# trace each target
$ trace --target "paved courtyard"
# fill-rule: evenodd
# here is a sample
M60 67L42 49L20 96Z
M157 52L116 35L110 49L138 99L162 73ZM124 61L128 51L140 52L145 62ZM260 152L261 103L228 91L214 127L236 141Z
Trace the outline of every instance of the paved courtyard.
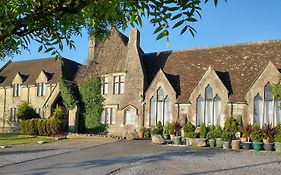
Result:
M133 141L104 139L93 139L85 140L68 140L39 146L37 145L19 147L14 150L12 149L0 150L0 161L3 165L0 168L0 174L6 174L39 175L52 174L61 175L59 174L76 175L84 174L91 175L139 175L143 174L156 175L166 175L179 174L179 175L204 174L280 174L281 170L281 154L270 152L238 151L227 151L220 149L182 147L160 145L153 145L150 141L144 140L137 140ZM17 161L17 158L23 157L27 157L25 160ZM7 159L10 163L4 164ZM29 155L33 160L27 159Z

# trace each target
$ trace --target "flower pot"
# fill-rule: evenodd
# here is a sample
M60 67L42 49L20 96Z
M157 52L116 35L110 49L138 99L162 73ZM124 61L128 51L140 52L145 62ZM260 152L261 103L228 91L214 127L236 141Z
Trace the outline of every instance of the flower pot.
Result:
M275 151L277 152L281 152L281 142L275 142Z
M164 132L163 137L166 141L169 137L169 135L165 133Z
M217 138L215 139L216 141L216 147L218 148L222 148L223 146L223 142L221 138Z
M181 145L181 141L182 137L180 136L174 136L173 141L174 144L177 145Z
M240 140L232 140L231 144L232 148L232 150L239 150L240 148Z
M242 142L242 148L246 150L249 150L251 148L251 144L253 143L249 142Z
M228 142L223 142L223 149L230 149L230 143Z
M137 132L138 134L139 139L140 138L144 138L144 131L139 131Z
M264 150L267 151L273 151L274 144L272 143L264 143L263 146Z
M215 147L216 140L214 139L209 139L208 142L209 140L210 147Z
M186 138L186 145L189 146L190 146L190 138Z
M260 151L262 148L262 143L260 142L254 142L253 145L254 150L256 151Z
M173 142L173 140L175 136L176 135L170 134L170 140L172 140Z

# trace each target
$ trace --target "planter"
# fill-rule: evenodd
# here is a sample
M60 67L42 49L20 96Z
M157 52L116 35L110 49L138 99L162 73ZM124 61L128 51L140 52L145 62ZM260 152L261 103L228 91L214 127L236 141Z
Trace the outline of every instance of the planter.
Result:
M174 144L177 145L181 145L181 141L182 137L180 136L174 136L173 141Z
M215 139L216 141L216 147L218 148L222 148L223 146L223 142L221 138L217 138Z
M254 150L256 151L260 151L262 148L262 142L254 142L253 145Z
M166 141L169 137L169 135L164 133L163 136L163 137Z
M232 140L231 144L232 148L232 150L239 150L240 148L240 140Z
M223 142L223 149L228 149L226 150L230 149L230 143L228 142Z
M190 138L186 138L186 145L189 146L190 146Z
M144 131L139 131L137 132L138 134L139 139L140 138L144 138Z
M170 134L170 140L172 140L173 142L175 135L171 134Z
M209 139L208 142L209 140L210 147L215 147L216 141L215 139Z
M263 146L264 150L267 151L273 151L274 144L272 143L264 143Z
M246 150L249 150L251 148L251 144L253 143L249 142L242 142L242 148Z
M277 152L281 152L281 142L275 142L275 151Z

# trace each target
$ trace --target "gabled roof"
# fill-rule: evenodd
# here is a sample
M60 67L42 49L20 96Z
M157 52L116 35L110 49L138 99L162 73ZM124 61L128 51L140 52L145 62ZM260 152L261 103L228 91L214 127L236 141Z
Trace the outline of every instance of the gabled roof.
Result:
M54 59L50 58L42 58L44 59L39 59L29 60L25 61L11 62L4 67L1 71L0 73L0 77L2 77L0 84L0 86L10 86L16 74L19 73L25 76L26 77L23 82L22 84L25 85L30 85L35 84L38 77L42 70L52 76L49 77L48 83L53 84L57 83L61 75L63 75L64 76L66 80L73 81L74 78L80 66L80 64L71 60L65 58L64 57L63 62L59 60L55 61Z
M245 102L245 96L249 87L256 80L260 73L270 60L280 71L281 67L281 41L268 41L266 42L249 43L241 44L198 49L194 49L179 51L171 51L156 53L150 53L142 55L143 62L144 62L147 75L146 76L149 84L160 68L168 75L177 77L175 81L170 81L173 86L180 88L175 88L177 91L179 103L186 103L188 100L192 91L209 66L212 66L228 90L229 91L230 101L235 102Z

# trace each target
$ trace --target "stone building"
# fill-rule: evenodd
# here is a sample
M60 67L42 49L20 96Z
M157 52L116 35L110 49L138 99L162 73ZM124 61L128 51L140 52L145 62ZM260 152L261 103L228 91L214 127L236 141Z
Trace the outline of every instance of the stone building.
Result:
M97 76L102 79L102 93L105 97L104 106L104 111L101 117L101 122L108 124L110 133L121 134L134 131L142 126L153 127L160 120L164 125L169 121L177 120L183 123L190 121L198 126L202 121L208 125L223 125L225 118L231 115L240 119L244 124L249 122L260 124L269 123L275 125L281 121L281 112L279 107L279 102L274 99L270 91L270 84L278 82L281 66L281 41L271 41L195 49L149 53L144 53L140 47L140 34L134 28L127 37L113 28L110 35L101 43L95 43L94 39L89 39L89 51L88 64L82 67L76 79L77 83L88 77Z
M0 132L12 131L16 129L18 125L18 119L16 118L16 114L18 106L22 101L26 101L30 103L42 117L50 117L52 110L57 105L63 106L59 88L58 81L62 75L68 82L73 82L75 75L79 68L80 64L65 58L63 64L60 60L54 61L56 60L49 58L45 59L39 59L27 61L23 61L15 62L10 61L3 66L0 71Z

